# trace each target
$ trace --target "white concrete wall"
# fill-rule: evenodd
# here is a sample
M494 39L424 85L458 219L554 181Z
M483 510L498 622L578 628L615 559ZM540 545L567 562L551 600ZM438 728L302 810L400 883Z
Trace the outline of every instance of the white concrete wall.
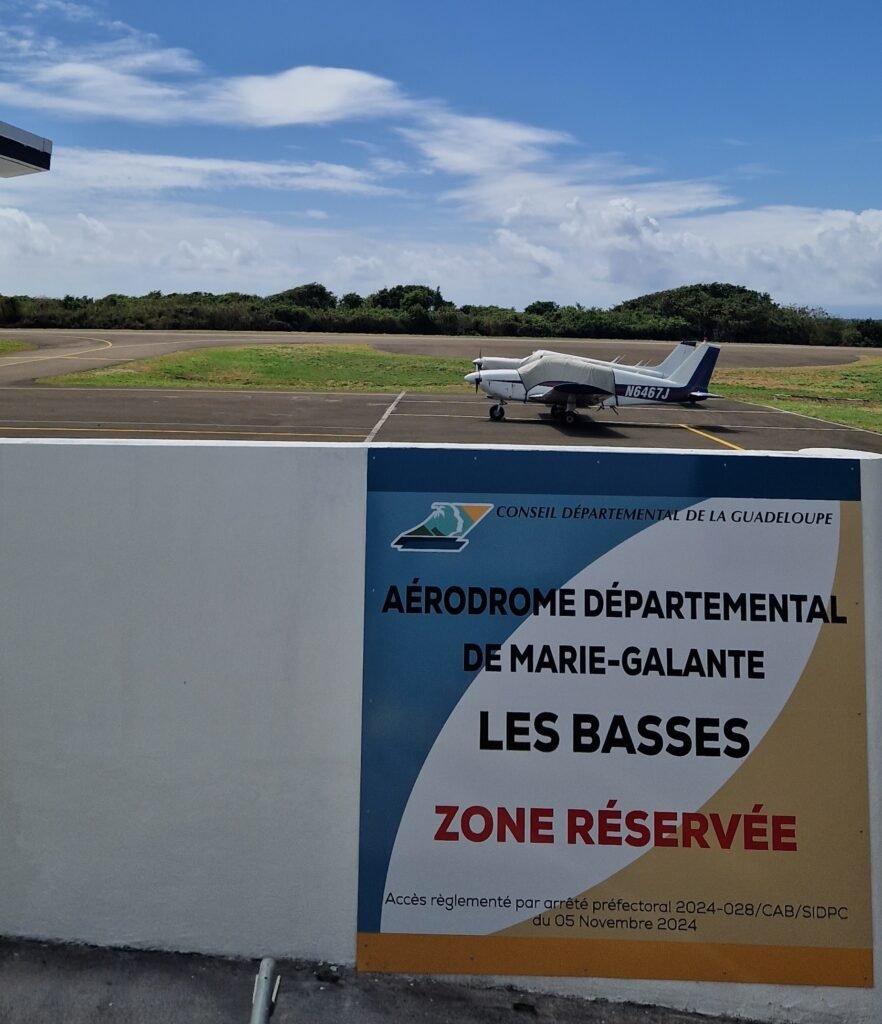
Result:
M352 960L356 891L365 475L364 448L333 446L9 442L0 444L0 934L241 954L276 953Z
M229 443L0 441L0 934L247 955L305 956L352 963L355 936L366 447ZM876 1024L882 1017L882 991L691 983L521 978L516 983L556 991L803 1024ZM882 743L882 464L881 459L863 464L868 643L870 765L877 975L882 973Z

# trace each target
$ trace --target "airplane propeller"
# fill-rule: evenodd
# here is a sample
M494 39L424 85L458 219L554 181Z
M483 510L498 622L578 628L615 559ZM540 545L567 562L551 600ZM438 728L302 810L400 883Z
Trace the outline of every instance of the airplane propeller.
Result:
M477 358L472 360L472 362L476 372L475 381L475 393L478 394L479 386L482 380L480 371L483 369L483 365L482 346L479 349L479 354Z

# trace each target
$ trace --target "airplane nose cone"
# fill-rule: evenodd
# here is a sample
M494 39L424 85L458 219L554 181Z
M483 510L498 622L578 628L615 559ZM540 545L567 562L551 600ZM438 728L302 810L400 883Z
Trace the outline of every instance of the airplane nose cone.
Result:
M478 385L476 384L480 383L481 376L479 372L475 371L466 375L464 379L467 383Z

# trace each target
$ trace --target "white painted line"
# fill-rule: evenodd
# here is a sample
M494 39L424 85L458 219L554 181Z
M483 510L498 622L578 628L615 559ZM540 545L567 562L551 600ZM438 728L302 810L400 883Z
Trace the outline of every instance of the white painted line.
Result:
M389 406L375 425L371 432L365 439L365 443L371 443L379 431L383 426L407 392L402 391Z
M55 352L48 354L36 354L26 357L3 357L0 361L0 371L4 367L29 364L60 359L79 358L91 352L114 347L112 342L99 339L92 339L100 343L96 346L73 353Z
M588 414L583 417L584 422L602 426L629 427L662 427L687 426L674 420L658 420L636 419L632 420L609 418L599 419ZM707 425L721 429L742 430L746 431L785 430L793 431L811 429L823 433L823 428L813 426L781 426L765 424L756 425L727 423L715 420L712 424ZM460 419L487 419L487 415L467 415L452 413L424 413L398 412L399 418ZM534 422L538 425L549 425L549 420L530 416L507 416L508 420L520 422ZM825 424L830 431L844 431L855 429L844 425L831 423L827 421L817 421Z
M165 421L128 421L104 420L99 422L97 418L86 420L65 419L57 421L18 417L20 418L0 418L0 428L18 429L31 427L50 430L72 428L128 430L132 429L169 430L186 430L191 431L196 429L244 432L279 430L286 427L285 432L301 430L359 431L359 434L349 436L362 436L367 428L361 425L350 425L337 424L330 426L321 423L269 424Z
M399 412L398 417L403 418L454 419L465 420L490 420L486 414L481 415L475 414L430 412L432 413L415 413ZM507 418L525 422L529 419L515 416ZM536 418L535 423L543 423L540 419Z
M37 391L58 393L71 392L88 392L94 394L104 392L123 392L128 394L147 393L158 393L176 397L195 394L204 395L235 395L253 397L267 396L314 397L332 397L344 400L351 398L383 398L383 392L353 392L274 389L254 389L167 387L161 388L83 386L11 385L0 385L0 391L13 391L21 393L39 392ZM0 363L0 371L4 364Z
M777 413L809 420L815 422L830 425L831 421L816 417L803 413L799 413L789 410L762 405L759 405L761 409L768 410ZM835 426L844 427L847 429L868 433L874 436L879 437L879 432L864 428L839 424L832 424Z
M192 435L205 439L206 435L230 437L237 438L244 434L256 437L313 437L331 440L338 438L362 439L362 434L336 433L338 434L288 431L197 430L181 428L169 429L139 428L110 426L106 427L70 427L60 426L38 427L13 427L0 424L0 433L11 430L47 433L57 433L67 431L78 433L103 433Z

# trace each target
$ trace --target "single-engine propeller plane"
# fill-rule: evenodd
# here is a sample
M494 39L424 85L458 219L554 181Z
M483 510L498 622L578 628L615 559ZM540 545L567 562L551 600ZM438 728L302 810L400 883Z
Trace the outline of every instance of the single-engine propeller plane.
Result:
M578 420L577 408L613 409L623 405L698 403L718 396L708 390L719 352L719 347L704 342L699 345L681 343L657 366L630 365L540 350L523 359L504 359L500 357L480 357L473 361L476 369L464 378L496 402L490 409L490 419L504 420L506 403L513 401L532 402L550 406L551 415L572 427Z

